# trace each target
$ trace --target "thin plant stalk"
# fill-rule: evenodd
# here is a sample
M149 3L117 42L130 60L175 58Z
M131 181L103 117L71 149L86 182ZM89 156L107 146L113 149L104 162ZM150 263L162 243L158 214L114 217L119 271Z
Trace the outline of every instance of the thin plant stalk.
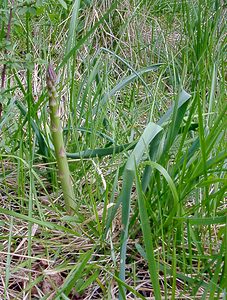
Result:
M47 69L47 74L46 79L49 96L50 119L51 123L51 131L52 137L58 168L59 173L59 177L61 184L63 195L67 212L72 214L75 209L75 196L71 177L65 150L63 138L62 128L60 118L59 110L59 106L56 87L57 79L56 74L52 65L50 64Z
M7 26L6 41L7 42L11 41L10 40L11 27L12 19L13 14L12 13L13 8L11 7L10 10L8 22ZM1 90L3 90L5 86L6 74L6 66L8 65L4 64L2 69L1 80ZM0 119L1 117L2 112L3 106L2 108L2 103L0 103ZM6 47L4 53L6 56L7 52L7 48ZM14 5L14 0L12 0L12 6Z

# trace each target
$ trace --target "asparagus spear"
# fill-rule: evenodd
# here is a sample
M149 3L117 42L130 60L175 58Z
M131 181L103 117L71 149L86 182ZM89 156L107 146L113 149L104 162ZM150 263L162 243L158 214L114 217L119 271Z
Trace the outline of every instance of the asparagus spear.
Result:
M76 208L75 197L71 177L65 150L62 131L60 116L58 99L56 87L57 77L53 67L50 63L47 69L46 81L49 95L49 102L50 114L51 128L50 126L52 136L53 144L54 145L56 158L59 172L59 177L63 193L66 209L71 215Z

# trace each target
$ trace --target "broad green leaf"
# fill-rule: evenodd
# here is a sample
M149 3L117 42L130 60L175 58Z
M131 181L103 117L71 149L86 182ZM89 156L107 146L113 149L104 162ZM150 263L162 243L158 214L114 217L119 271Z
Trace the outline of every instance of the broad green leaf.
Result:
M182 90L179 94L179 98L177 102L178 106L178 110L179 109L186 104L191 96L184 90ZM174 105L175 107L174 103L160 119L157 123L158 125L162 126L167 122L168 122L171 116L174 111Z
M163 126L167 124L172 116L173 116L173 122L174 122L167 130L167 136L162 149L158 156L158 160L164 159L168 155L168 151L177 135L182 121L190 98L190 95L184 90L182 90L179 94L176 103L173 104L164 115L157 123L158 125ZM142 182L143 190L146 191L150 182L152 173L151 170L151 166L147 165L144 171ZM156 161L157 155L157 146L155 147L151 147L150 145L150 148L149 153L151 158ZM160 142L157 139L156 143Z
M126 254L128 234L129 218L130 208L130 204L131 192L133 183L135 176L135 172L138 165L143 157L144 153L148 153L149 146L154 138L162 131L162 127L159 126L153 123L149 123L145 129L138 142L135 148L132 152L127 161L123 175L123 184L121 193L119 197L122 204L122 223L121 246L121 251L120 274L120 278L123 282L125 279L125 270ZM122 295L120 293L120 299L124 299L124 290Z

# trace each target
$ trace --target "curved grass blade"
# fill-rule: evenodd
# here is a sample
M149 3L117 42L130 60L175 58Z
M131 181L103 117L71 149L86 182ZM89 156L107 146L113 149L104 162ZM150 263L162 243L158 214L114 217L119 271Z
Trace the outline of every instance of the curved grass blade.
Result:
M145 163L150 166L152 168L154 168L160 172L166 180L170 189L172 193L173 199L172 207L164 224L164 227L168 226L171 222L173 218L177 211L178 207L179 199L176 187L172 179L168 173L165 168L164 168L159 164L155 162L150 161Z
M102 110L105 105L110 97L114 95L117 91L119 91L130 83L134 81L136 79L140 79L146 89L147 89L149 96L152 95L151 91L147 84L144 80L142 76L142 74L152 71L154 71L158 69L161 65L165 65L163 63L159 63L149 67L141 69L142 70L137 71L124 59L120 56L118 55L114 52L108 49L101 47L97 53L98 54L101 52L106 52L119 60L128 67L128 69L132 71L132 74L128 76L122 80L113 88L103 96L92 111L93 116L97 115L97 114L100 109Z
M139 140L127 161L123 175L123 184L121 193L119 197L122 204L122 223L121 246L121 252L120 273L119 278L123 281L125 281L125 272L126 254L128 234L129 222L130 204L131 192L134 179L135 175L136 168L140 162L143 156L148 150L149 146L154 138L162 131L162 127L153 123L149 123L145 129ZM119 299L123 299L125 295L125 290L123 290L123 295L122 292L119 296Z
M65 1L63 0L57 0L64 9L67 10L67 5Z
M192 174L190 174L190 179L184 189L184 190L183 194L185 195L191 191L192 182L204 174L202 167L201 169L202 164L201 160L199 161L198 161L196 166L194 169ZM225 150L224 150L220 152L216 155L217 156L212 157L206 161L206 163L207 171L211 169L214 165L214 167L218 165L221 161L222 162L224 163L227 157L227 154ZM219 171L221 171L221 168L219 168Z
M132 69L133 74L130 75L123 79L113 88L102 97L99 103L93 111L93 114L97 114L99 107L101 107L102 108L107 102L109 98L113 96L119 91L126 87L126 86L132 82L137 79L141 79L145 86L147 87L147 84L146 84L141 76L142 75L152 71L156 71L159 67L163 65L162 63L158 63L148 67L141 69L137 71L135 70L130 66L131 71ZM111 54L115 55L117 54L115 54L111 52ZM118 58L120 57L118 56L117 56Z
M141 223L142 230L146 252L146 256L147 258L149 271L153 289L154 289L154 293L155 299L160 300L161 300L161 295L159 281L158 274L159 274L156 263L155 259L155 255L153 245L153 239L149 222L149 219L146 207L144 193L143 195L142 187L137 170L136 172L136 189L138 197L138 201L139 211Z
M133 70L134 73L128 76L122 80L112 89L102 97L100 104L103 105L104 105L111 96L115 95L115 93L119 91L132 82L136 79L142 77L140 76L149 72L157 70L159 67L163 65L164 64L159 63L136 71Z
M136 145L137 142L135 140L135 142L124 144L122 145L105 148L101 148L91 149L86 150L75 153L66 153L66 154L68 158L77 159L84 158L103 157L109 155L115 154L119 153L123 151L127 151L133 149Z
M160 119L157 123L158 125L162 126L166 125L169 121L173 113L174 126L169 129L167 135L164 146L163 145L162 153L159 154L159 158L160 160L166 157L165 156L165 155L172 144L174 140L177 135L182 121L188 105L190 97L192 97L184 90L182 90L179 94L176 102L177 104L177 109L175 103L171 106L165 114ZM152 173L151 166L147 165L144 171L142 181L143 191L146 191L150 182ZM156 160L157 154L157 148L151 147L150 146L149 154L152 159L152 160Z
M179 99L177 101L177 109L179 110L181 107L183 111L184 110L185 110L184 104L185 105L189 104L188 103L188 101L191 96L191 95L187 93L183 88L182 90L179 94ZM168 122L171 116L174 111L175 103L174 103L160 119L157 123L158 125L163 126L164 126L165 123Z
M172 112L171 124L169 128L168 129L167 135L163 151L165 152L169 152L168 151L172 145L177 135L178 135L179 129L183 120L189 101L187 100L189 100L191 96L184 90L182 90L179 94L177 99L173 106L172 107L173 111ZM182 102L182 104L180 105L178 104Z

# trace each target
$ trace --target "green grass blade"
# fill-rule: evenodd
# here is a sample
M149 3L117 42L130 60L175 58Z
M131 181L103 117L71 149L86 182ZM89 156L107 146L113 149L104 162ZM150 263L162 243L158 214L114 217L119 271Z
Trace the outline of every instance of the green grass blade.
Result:
M173 142L177 135L182 122L185 115L186 110L189 103L189 100L191 96L183 90L182 90L178 96L177 99L176 103L174 104L172 117L170 126L168 129L167 135L165 143L164 150L162 151L166 152L169 150L173 143ZM182 102L181 106L179 103L181 103Z
M13 222L14 220L12 216L11 215L10 222L9 232L8 241L7 258L6 264L5 273L4 291L4 295L6 298L6 293L8 288L10 277L10 271L11 259L12 259L10 254L11 252L12 242L13 226Z
M72 14L70 21L68 35L67 40L65 54L69 53L72 48L75 44L75 36L77 28L78 23L78 19L80 4L80 0L75 0L73 5Z
M57 0L61 5L63 8L67 10L67 5L65 1L63 0Z
M209 225L219 224L219 225L223 224L227 224L227 217L225 216L217 216L215 217L200 218L186 217L177 217L173 218L181 222L188 222L192 225L202 226Z
M0 119L0 132L1 132L4 126L10 121L11 121L11 116L13 108L15 104L15 99L12 99L8 105L3 116Z
M66 154L68 158L77 159L84 158L103 157L109 155L116 154L121 152L130 150L134 148L136 144L136 142L131 142L133 143L129 143L121 145L117 145L113 147L104 148L90 149L74 153L69 153L67 152ZM48 148L47 144L35 121L31 118L31 124L32 128L36 135L38 141L39 147L39 153L45 157L48 157ZM22 114L22 115L26 116L27 115L27 111L23 104L16 100L16 104L20 110ZM106 138L112 142L113 142L113 140L104 134L100 132L101 133L97 132L95 133L99 135ZM77 129L80 131L89 132L91 132L91 130L90 130L82 127ZM49 148L53 151L53 147Z
M110 7L105 14L101 17L99 21L95 23L95 25L85 34L86 35L79 40L78 39L76 46L74 47L66 54L61 63L57 69L57 71L65 65L68 61L75 53L77 51L83 46L88 39L103 22L108 18L111 13L111 12L115 10L117 6L118 0L112 3Z
M108 155L117 154L121 152L130 150L134 148L136 144L136 142L131 142L133 143L129 143L121 145L117 145L112 147L104 148L90 149L82 151L75 153L66 153L67 157L70 158L74 159L87 158L99 157L103 157Z
M179 94L175 105L174 103L157 123L158 125L162 126L166 125L169 121L173 113L175 112L174 117L173 115L174 124L171 125L170 130L168 127L167 136L167 137L164 144L162 149L160 150L159 148L159 154L157 150L159 141L158 139L156 142L157 143L156 147L150 147L149 154L151 159L156 159L157 156L159 158L157 159L162 159L166 157L168 153L168 150L172 144L176 136L177 135L185 113L187 107L189 102L190 96L185 90L182 90ZM142 186L144 191L148 188L152 173L151 166L147 165L144 170L142 182Z
M136 189L138 197L139 212L140 216L142 230L144 241L146 251L146 255L148 263L149 271L152 284L154 291L154 295L156 300L161 300L161 295L159 281L158 274L159 274L156 263L155 259L155 255L153 245L153 239L149 222L149 219L147 211L145 202L145 198L143 194L141 182L140 182L138 173L136 171Z
M184 90L182 90L179 94L179 98L177 102L178 104L178 108L179 110L182 106L182 110L184 110L184 105L187 105L189 100L191 96ZM171 116L174 111L174 109L175 105L173 104L168 110L160 119L157 123L158 125L162 126L167 122L168 122L171 117Z
M70 272L65 280L64 284L63 285L59 290L56 295L56 297L58 297L63 293L67 296L68 296L70 292L75 285L78 280L82 275L85 267L88 262L90 259L93 253L93 250L91 250L87 252L82 256L80 258L80 262L78 262L75 266Z
M80 127L74 128L70 127L72 128L66 128L66 126L63 130L64 132L68 132L70 130L74 130L84 133L93 134L93 133L98 137L99 137L106 139L109 143L107 144L114 144L115 142L112 137L100 131L98 131L92 132L94 131L90 128Z
M224 257L224 263L222 277L220 281L220 286L223 290L223 292L226 292L227 288L226 289L227 283L227 223L226 223L224 231L224 236L223 240L224 250L223 249Z
M206 297L204 296L208 294L209 291L209 296L209 300L217 299L221 299L219 297L222 290L219 285L220 275L222 273L223 263L223 255L225 255L225 251L224 253L225 247L225 239L223 239L222 243L217 260L215 266L215 270L212 277L211 278L210 282L207 286L206 290L204 292L203 299L207 299L208 297ZM225 290L223 290L223 295L225 292ZM217 297L215 296L218 295ZM226 286L225 287L226 289Z
M160 172L166 180L170 189L172 193L173 199L173 201L171 205L171 211L170 211L166 220L163 226L167 226L172 222L173 218L176 214L178 209L179 198L176 187L172 179L166 170L159 164L158 163L149 161L150 162L146 162L146 166L148 164L152 168L154 168Z
M122 204L122 223L121 246L121 254L120 273L119 277L123 282L125 279L125 270L126 254L128 234L129 220L131 191L135 175L135 169L138 165L143 157L144 153L148 152L149 146L154 138L162 131L161 127L153 123L149 123L145 129L139 140L127 161L123 175L123 184L121 193L119 197L120 197ZM123 299L124 295L120 294L118 299Z
M54 230L58 230L62 232L68 233L78 236L80 235L75 231L63 226L59 225L55 223L44 221L31 217L24 215L20 213L14 212L14 211L2 208L0 208L0 214L11 216L25 221L29 222L33 224L37 224L43 227L45 227Z
M140 299L144 300L148 299L146 298L134 289L124 281L123 281L119 278L117 276L113 275L114 279L115 279L119 286L124 287L124 289L126 289L130 291L132 293L138 298L135 299ZM123 299L126 300L126 298L127 297L123 296ZM123 289L121 289L121 290L123 294Z
M98 277L100 273L98 270L96 271L87 279L85 281L80 287L78 290L78 294L79 293L83 291L93 283Z
M45 157L47 157L49 156L49 152L48 148L47 143L41 132L41 131L36 123L32 117L30 119L31 126L37 138L38 143L39 147L39 153ZM25 107L20 101L16 101L16 104L20 111L23 116L25 116L25 120L27 123L27 111Z
M152 147L152 143L151 143L156 136L163 130L160 126L152 122L148 124L140 138L134 149L130 155L127 161L126 166L126 170L129 170L135 172L135 165L136 163L136 167L140 162L144 154L144 153L148 153L149 145Z
M135 80L139 78L140 79L142 79L141 75L145 74L149 72L157 70L159 67L163 65L164 64L159 63L136 71L135 70L131 68L133 73L120 81L118 84L103 96L98 106L102 108L107 102L109 98L115 95L115 93L121 90L127 86L129 84ZM96 107L95 113L97 113L97 109Z
M106 224L105 228L104 237L106 237L111 225L115 215L120 205L122 199L118 198L118 202L114 205L114 199L116 190L117 192L117 188L119 177L119 169L118 169L115 176L113 184L112 192L111 193L111 197L109 202L111 205L111 206L108 210L108 212L106 221L105 225Z

